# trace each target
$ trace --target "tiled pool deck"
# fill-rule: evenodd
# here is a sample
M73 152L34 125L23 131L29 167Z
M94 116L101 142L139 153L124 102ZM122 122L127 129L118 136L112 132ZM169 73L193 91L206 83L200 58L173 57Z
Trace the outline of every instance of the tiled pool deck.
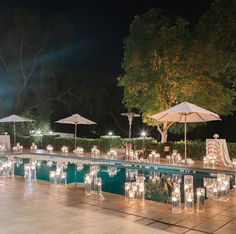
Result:
M101 200L94 195L90 196L85 196L83 189L68 187L57 189L50 187L49 182L39 181L31 184L25 183L22 177L15 177L15 179L7 179L5 184L0 184L0 233L8 234L9 233L15 234L20 233L28 234L49 233L61 234L68 233L84 233L89 234L110 233L114 234L129 233L141 234L158 233L162 234L170 232L175 233L222 233L227 234L236 233L236 191L231 191L231 200L226 202L206 200L206 211L200 215L196 214L187 214L183 212L180 214L171 214L171 205L150 201L146 201L145 207L136 203L132 204L124 200L124 196L107 193L103 193L105 200Z

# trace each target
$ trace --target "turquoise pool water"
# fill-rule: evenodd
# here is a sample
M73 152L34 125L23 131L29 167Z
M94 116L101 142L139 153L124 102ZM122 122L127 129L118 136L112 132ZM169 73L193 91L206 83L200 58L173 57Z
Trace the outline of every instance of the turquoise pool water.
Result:
M184 173L180 171L162 168L157 170L141 169L130 169L137 173L145 176L145 195L146 199L148 199L166 203L170 202L171 194L172 190L173 182L178 179L183 181L183 177ZM111 166L116 169L117 174L110 176L108 172L109 165L99 165L100 169L97 176L102 178L102 191L118 194L125 194L124 187L125 182L130 180L130 178L127 178L127 169L122 167L117 167ZM84 165L83 170L75 172L75 164L69 162L65 170L67 174L67 183L69 184L80 183L84 183L84 175L90 171L90 166L86 164ZM49 176L50 170L55 170L56 166L55 162L51 167L48 166L46 161L42 161L40 166L37 169L37 179L49 181ZM193 175L195 188L199 187L203 187L203 177L210 177L210 175L206 173L194 173ZM19 165L15 164L15 174L17 175L24 176L24 164L29 162L29 159L23 159L23 164ZM151 178L155 174L159 179L154 181ZM183 192L183 183L181 183L182 189Z

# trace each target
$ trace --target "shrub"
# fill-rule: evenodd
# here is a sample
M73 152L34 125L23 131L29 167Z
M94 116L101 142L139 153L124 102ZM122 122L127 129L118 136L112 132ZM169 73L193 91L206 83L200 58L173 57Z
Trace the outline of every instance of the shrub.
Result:
M45 149L47 145L50 144L54 147L54 150L59 151L60 151L62 146L66 145L69 149L71 152L74 148L74 138L69 138L61 137L58 135L45 135L41 136L31 136L19 137L18 140L24 147L29 148L33 141L34 142L39 146L37 147ZM112 148L124 148L126 143L128 142L128 138L122 138L119 136L100 136L102 137L96 139L84 138L76 138L77 147L78 146L83 147L86 152L89 152L94 145L98 146L98 147L102 152L106 152L110 150ZM132 142L135 150L141 149L143 148L145 144L149 144L155 141L154 140L153 138L132 138Z
M17 137L17 141L21 143L25 148L29 148L34 141L38 146L40 148L46 149L46 146L49 144L53 145L53 146L56 151L60 151L62 146L66 145L71 152L74 148L74 138L64 138L57 135L45 135L41 136L27 136ZM83 147L86 152L90 152L91 148L95 145L103 152L107 152L112 148L125 148L125 144L130 140L127 138L122 138L119 136L102 136L96 139L86 138L76 138L77 146ZM133 144L135 150L139 150L144 148L144 147L148 150L155 150L160 153L162 153L165 144L158 142L158 143L152 138L132 138L131 141ZM187 153L188 157L199 160L201 160L206 153L206 143L203 141L187 141ZM184 153L184 141L177 142L170 142L168 143L172 149L176 149L183 157ZM236 157L236 143L227 143L230 157Z
M193 159L200 160L204 159L203 158L206 154L206 143L205 141L201 141L195 140L197 141L187 141L187 156ZM168 144L170 145L172 149L176 149L183 157L184 153L184 141L180 141L178 142L169 142ZM155 150L160 153L164 152L163 151L164 144L162 143L154 143L147 145L146 148L148 150ZM231 158L236 157L236 143L227 143L229 154Z
M112 148L123 148L125 144L125 139L124 139L119 136L101 136L100 139L100 146L99 146L102 151L106 152L110 150Z

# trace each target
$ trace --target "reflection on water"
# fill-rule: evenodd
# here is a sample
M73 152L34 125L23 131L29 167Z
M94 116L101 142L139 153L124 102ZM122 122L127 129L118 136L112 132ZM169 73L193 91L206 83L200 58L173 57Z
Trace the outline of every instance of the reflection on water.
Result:
M166 203L170 203L172 191L173 191L174 183L180 183L181 192L183 195L183 176L184 172L173 170L169 167L165 169L157 170L159 169L153 170L146 168L132 168L132 165L119 165L121 166L113 165L108 162L107 165L99 163L86 161L86 164L81 161L74 163L62 163L61 166L60 172L65 173L66 183L71 185L78 184L84 184L85 180L85 174L89 174L93 176L93 182L95 178L101 178L95 180L99 184L90 184L93 187L101 184L101 191L125 195L125 182L133 183L138 181L136 180L141 177L144 178L144 184L145 198L148 199ZM49 159L52 161L37 161L37 179L50 181L50 174L59 174L59 170L58 168L60 164L53 161L55 159ZM29 163L29 159L14 158L15 170L15 174L23 176L24 174L24 164ZM208 174L192 174L194 178L194 188L203 187L203 178L211 176Z

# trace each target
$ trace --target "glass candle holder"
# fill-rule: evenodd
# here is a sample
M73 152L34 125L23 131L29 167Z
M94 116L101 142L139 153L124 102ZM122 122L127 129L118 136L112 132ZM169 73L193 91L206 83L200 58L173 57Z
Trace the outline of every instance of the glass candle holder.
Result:
M177 155L177 164L181 164L182 157L181 156L179 152Z
M92 178L93 178L91 174L85 174L84 182L85 190L85 194L87 195L91 195L92 193Z
M49 145L46 146L46 150L50 153L54 152L53 151L53 146L49 144Z
M66 172L63 172L63 170L60 176L60 185L66 185L67 181L67 177Z
M186 192L186 196L185 211L188 213L194 213L194 193L192 192Z
M78 172L83 170L84 169L84 165L79 163L76 164L77 167L76 168Z
M207 156L203 157L203 167L208 167L209 165L208 166L209 161Z
M156 153L154 161L154 163L160 164L160 154L158 153Z
M95 158L99 157L100 155L100 151L101 150L97 149L97 146L93 146L91 150L91 156Z
M167 154L166 159L167 164L170 164L171 162L171 157L172 156L168 155Z
M126 171L126 180L128 181L132 181L136 180L136 178L138 175L138 170L134 169L125 168L127 169L125 169Z
M143 183L139 185L139 189L138 191L139 201L142 206L143 205L145 204L145 184Z
M171 159L171 161L173 165L177 164L177 154L172 154Z
M236 158L232 158L232 166L235 167L236 167Z
M16 167L19 168L21 164L22 165L23 164L23 160L20 158L16 158L15 161Z
M55 176L56 177L55 171L50 171L50 176L49 174L50 180L50 185L53 186L56 184Z
M140 204L144 205L145 201L145 177L143 175L139 175L136 177L136 181L134 189L135 187L136 190L136 196L140 203Z
M82 147L78 147L74 150L73 151L74 153L82 155L84 154L84 149Z
M97 176L97 172L98 173L100 169L99 165L91 165L90 168L90 174L95 177Z
M109 166L108 168L107 166L107 171L109 176L112 177L117 175L118 169L115 167L113 167Z
M210 199L214 199L214 196L218 196L217 192L218 194L217 183L216 178L204 178L204 186L206 189L206 197Z
M109 159L111 159L116 160L117 158L117 151L114 149L110 149L112 150L108 151L107 155Z
M214 182L213 180L212 189L212 197L214 200L218 200L219 198L219 193L218 184L216 180Z
M222 200L226 201L229 200L230 196L230 176L223 174L218 174L217 177L218 186L219 194L219 199Z
M102 182L101 177L98 177L94 179L94 192L98 193L96 194L101 194L102 192Z
M8 160L7 165L8 170L7 168L8 173L7 171L7 177L14 177L14 161L12 160Z
M55 171L50 171L50 183L53 187L54 186L58 187L66 185L67 181L67 177L66 172L63 171L63 164L57 163L57 166Z
M68 153L68 147L64 145L61 147L62 154L63 153Z
M196 192L197 200L196 211L199 212L204 212L205 206L204 201L205 203L205 189L203 188L197 188Z
M128 200L129 192L130 187L131 189L131 183L129 182L125 182L125 200Z
M35 182L36 180L36 165L28 163L29 164L24 164L24 175L25 181L30 183L31 182Z
M37 164L37 168L39 168L42 164L42 162L41 161L37 161L36 166Z
M193 193L193 176L189 175L184 175L184 196L185 206L184 206L186 210L187 205L187 201L188 195L189 193Z
M155 163L156 151L154 150L152 151L150 152L152 153L150 153L148 158L150 163Z
M51 161L47 161L47 165L48 167L52 167L53 166L53 162Z
M174 183L174 186L172 194L172 212L175 213L181 213L181 197L180 184L178 183Z
M132 185L128 191L128 201L132 203L134 203L135 199L135 190Z
M37 151L37 145L33 142L30 148L30 150L34 152L35 151Z
M23 151L23 146L20 145L20 143L17 143L16 146L15 145L12 149L14 150L12 151L21 152Z

